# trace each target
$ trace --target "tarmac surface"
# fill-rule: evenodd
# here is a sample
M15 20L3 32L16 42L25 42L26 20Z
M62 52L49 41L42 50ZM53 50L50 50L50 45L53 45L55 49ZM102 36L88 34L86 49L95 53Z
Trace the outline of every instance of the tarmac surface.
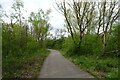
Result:
M59 51L55 50L49 49L51 52L47 58L46 59L44 63L40 72L40 74L38 78L95 78L87 72L86 72L82 70L77 66L73 64L73 63L68 60L63 56L62 55Z

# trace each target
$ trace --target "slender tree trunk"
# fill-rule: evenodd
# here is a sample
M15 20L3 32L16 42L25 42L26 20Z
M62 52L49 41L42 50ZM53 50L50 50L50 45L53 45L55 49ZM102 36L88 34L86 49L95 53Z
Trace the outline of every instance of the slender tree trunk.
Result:
M106 34L104 32L103 39L103 48L102 55L104 55L106 50Z

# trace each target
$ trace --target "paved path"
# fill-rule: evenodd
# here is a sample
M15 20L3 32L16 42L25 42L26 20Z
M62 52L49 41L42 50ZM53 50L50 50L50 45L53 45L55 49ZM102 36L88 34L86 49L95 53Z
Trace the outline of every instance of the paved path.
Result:
M51 52L45 61L41 70L39 78L95 78L89 74L88 73L83 71L75 65L66 59L61 55L59 51L49 49Z

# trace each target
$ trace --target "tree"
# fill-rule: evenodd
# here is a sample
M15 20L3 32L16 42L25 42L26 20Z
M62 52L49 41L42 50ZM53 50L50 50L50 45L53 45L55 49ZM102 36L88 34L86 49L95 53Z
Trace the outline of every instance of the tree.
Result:
M13 28L15 28L14 24L17 24L16 28L17 27L19 27L20 35L19 34L20 38L20 42L19 45L20 45L22 49L25 44L27 48L27 44L28 32L28 28L27 19L26 21L23 15L24 7L23 1L21 0L14 0L14 2L12 6L13 11L10 16L11 26Z
M70 1L66 1L64 0L59 3L57 1L56 4L60 12L64 15L65 19L67 26L66 24L69 33L71 34L72 40L73 40L75 45L78 45L79 49L81 45L83 39L86 34L95 34L97 30L97 36L98 34L97 38L99 35L103 35L102 36L103 49L102 52L105 53L105 49L108 41L109 39L110 34L111 36L111 29L113 25L117 20L119 16L118 14L120 10L118 6L117 7L118 3L117 1L109 2L106 1L106 0L102 2L84 2L84 1L82 2L74 0ZM75 39L76 39L75 35L78 34L79 34L79 40L76 41Z
M36 41L40 42L41 43L45 40L48 34L48 32L50 29L50 24L48 22L49 18L48 15L50 14L51 10L47 10L46 14L42 9L37 12L38 13L31 12L29 19L29 22L31 22L33 27L33 30L34 34L33 32L34 36L38 39Z
M3 29L2 31L3 35L2 33L3 41L3 46L2 44L3 48L4 54L7 53L7 54L10 53L15 53L17 51L21 51L25 50L23 51L27 50L26 47L27 49L28 32L29 34L27 22L25 22L25 20L23 18L22 12L23 6L23 2L20 0L15 0L15 1L12 6L12 9L13 11L9 16L6 12L5 15L7 15L3 17L8 17L6 18L10 19L10 22L7 22L3 21L2 24L2 29Z
M80 48L82 41L83 38L85 34L90 32L90 28L93 28L90 26L92 26L94 18L95 12L95 3L93 2L81 2L73 0L72 0L71 4L70 2L65 2L65 0L64 0L60 3L56 3L58 8L59 8L59 9L63 14L65 18L65 20L67 24L67 28L70 33L75 45L76 45ZM76 40L76 38L74 34L77 34L75 33L79 33L79 41L76 42L75 38Z
M109 39L110 33L111 35L111 30L113 26L113 22L114 24L116 20L117 20L119 16L120 8L116 5L118 5L118 2L115 1L111 2L107 2L106 0L103 2L99 2L98 5L98 14L99 12L98 18L99 16L98 21L98 32L97 33L99 37L99 34L100 30L102 35L103 49L103 54L107 51L105 51L107 44L107 43Z
M24 8L23 1L21 0L13 0L15 1L12 6L12 9L16 12L12 14L14 15L11 15L11 18L15 18L17 21L15 22L19 22L19 25L22 26L22 18L25 18L23 17L22 16L22 9Z

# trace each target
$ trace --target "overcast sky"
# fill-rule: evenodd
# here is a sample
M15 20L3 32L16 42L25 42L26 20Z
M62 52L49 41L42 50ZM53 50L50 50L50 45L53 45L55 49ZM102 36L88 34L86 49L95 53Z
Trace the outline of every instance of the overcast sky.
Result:
M24 3L24 8L26 11L24 14L25 17L27 18L29 16L30 12L37 12L39 8L40 9L43 9L45 11L49 9L53 10L52 11L50 15L50 21L49 21L54 29L54 30L58 28L58 29L65 28L63 26L64 22L64 18L62 14L61 14L54 8L55 4L55 0L22 0ZM11 10L10 10L12 5L14 2L14 0L0 0L0 3L5 11L9 14Z

